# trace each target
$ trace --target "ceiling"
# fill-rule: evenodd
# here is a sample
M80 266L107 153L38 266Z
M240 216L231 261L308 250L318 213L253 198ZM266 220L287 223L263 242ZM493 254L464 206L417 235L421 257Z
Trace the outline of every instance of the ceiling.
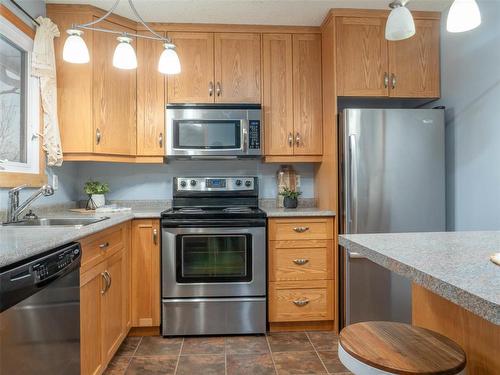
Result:
M320 25L329 9L334 8L353 8L388 9L389 0L134 0L133 2L140 15L148 22L203 23L282 25L292 25L315 26ZM412 10L422 10L443 11L450 5L451 0L412 0L407 6ZM109 9L115 0L45 0L49 3L90 4L105 9ZM116 11L117 14L134 19L127 0L121 0Z

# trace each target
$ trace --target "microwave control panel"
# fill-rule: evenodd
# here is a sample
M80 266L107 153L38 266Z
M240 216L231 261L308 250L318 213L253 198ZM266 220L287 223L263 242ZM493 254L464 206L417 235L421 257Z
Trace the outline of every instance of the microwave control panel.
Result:
M258 120L249 120L249 149L258 150L261 148L260 131L260 121Z

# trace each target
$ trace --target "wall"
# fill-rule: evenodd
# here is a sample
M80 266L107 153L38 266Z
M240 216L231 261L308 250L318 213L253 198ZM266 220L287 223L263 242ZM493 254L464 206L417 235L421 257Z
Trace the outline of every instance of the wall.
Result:
M445 28L446 12L443 16L442 45L442 99L438 104L446 106L447 177L447 225L449 230L500 230L500 35L500 1L478 0L483 22L479 28L465 33L455 34L447 32Z

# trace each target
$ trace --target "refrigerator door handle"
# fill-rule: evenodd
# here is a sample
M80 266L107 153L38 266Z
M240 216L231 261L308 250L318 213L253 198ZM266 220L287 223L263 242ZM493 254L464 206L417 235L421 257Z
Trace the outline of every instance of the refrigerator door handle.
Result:
M357 168L357 154L356 135L354 134L349 135L350 167L349 174L350 172L350 220L351 224L350 233L358 233L357 222L358 199L357 195L358 193L357 178L358 171Z

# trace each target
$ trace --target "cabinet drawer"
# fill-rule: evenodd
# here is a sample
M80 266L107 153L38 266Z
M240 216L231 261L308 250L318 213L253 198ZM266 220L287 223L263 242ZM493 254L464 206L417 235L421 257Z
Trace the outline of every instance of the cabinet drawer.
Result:
M80 241L82 249L82 257L81 272L84 272L91 267L92 267L124 247L126 242L126 223L124 223L110 228L91 236L86 237Z
M326 240L323 247L314 247L310 248L306 246L308 241L293 241L298 245L290 248L279 248L280 241L270 241L269 254L269 281L297 280L319 280L332 279L333 260L332 247L332 240ZM305 247L299 247L302 242Z
M269 318L270 322L303 321L333 320L333 290L331 281L326 281L296 282L269 282Z
M326 218L322 217L320 218L310 218L278 219L269 219L269 240L291 240L314 239L333 239L333 218Z

